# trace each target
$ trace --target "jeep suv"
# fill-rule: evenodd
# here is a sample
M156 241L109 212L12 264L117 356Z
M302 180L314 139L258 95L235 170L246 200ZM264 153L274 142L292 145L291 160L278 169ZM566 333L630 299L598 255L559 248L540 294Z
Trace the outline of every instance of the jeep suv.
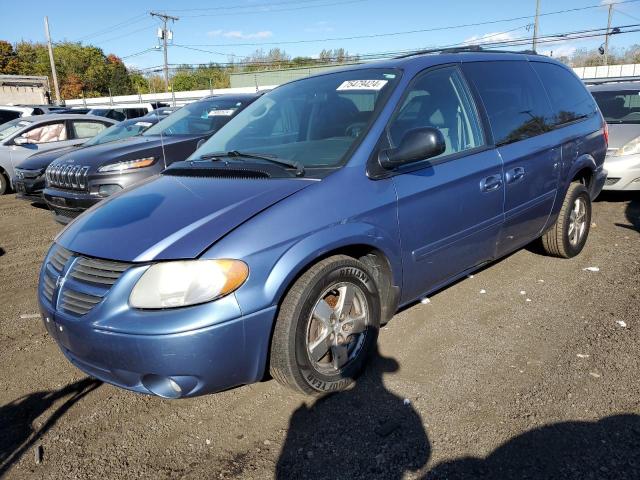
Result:
M378 63L364 64L287 83L262 96L232 119L184 162L176 162L158 176L108 199L77 219L60 234L44 260L38 294L44 325L73 364L95 377L127 389L172 398L189 397L258 381L269 371L274 379L299 392L315 395L344 389L359 375L375 347L380 325L389 320L396 310L538 239L547 254L565 259L581 253L591 226L591 201L601 191L606 175L602 167L607 148L606 125L592 97L569 67L539 55L479 51L417 54Z

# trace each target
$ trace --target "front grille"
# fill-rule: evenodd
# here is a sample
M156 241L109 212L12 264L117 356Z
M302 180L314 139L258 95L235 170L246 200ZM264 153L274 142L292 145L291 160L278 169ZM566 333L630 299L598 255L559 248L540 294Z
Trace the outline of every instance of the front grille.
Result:
M51 304L53 300L53 296L55 288L55 282L46 271L43 278L43 292L46 299L50 302Z
M86 190L88 185L88 175L89 167L87 166L60 163L60 164L53 163L46 169L46 181L48 186L58 187L67 189L80 190Z
M115 283L124 271L130 267L130 264L125 263L91 259L82 256L74 265L70 273L71 276L79 280L94 284L111 286Z
M50 256L44 270L42 289L43 297L55 308L56 302L59 309L75 316L82 316L86 314L99 304L120 277L133 264L90 258L76 254L60 246L56 246L55 250ZM57 284L61 284L57 303L55 299ZM63 275L67 279L63 282L57 281Z
M58 273L61 274L67 262L72 254L70 251L62 247L58 247L55 252L52 256L50 260L51 264Z
M101 296L92 295L79 292L69 289L65 289L62 294L60 303L59 304L60 308L71 313L78 315L84 315L90 311L102 300Z
M605 181L605 185L608 186L614 185L616 183L621 179L619 178L611 177L607 177Z

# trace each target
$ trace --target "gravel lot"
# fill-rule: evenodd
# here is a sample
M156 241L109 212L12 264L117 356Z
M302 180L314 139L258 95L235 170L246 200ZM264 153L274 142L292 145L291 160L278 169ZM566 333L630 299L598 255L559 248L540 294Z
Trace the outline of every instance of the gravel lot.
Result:
M512 478L640 479L640 195L606 195L594 204L593 226L585 251L572 261L543 257L534 250L523 250L432 296L430 304L418 304L402 311L381 332L379 356L352 390L315 401L290 393L271 381L195 399L171 401L134 394L89 379L66 361L35 315L37 275L44 252L59 229L48 212L5 195L0 200L0 477L19 479L132 478ZM582 270L597 265L598 273Z

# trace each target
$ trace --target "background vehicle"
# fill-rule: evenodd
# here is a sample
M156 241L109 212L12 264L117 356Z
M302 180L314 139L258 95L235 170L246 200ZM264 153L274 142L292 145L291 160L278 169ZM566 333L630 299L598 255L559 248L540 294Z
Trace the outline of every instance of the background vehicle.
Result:
M590 229L591 199L599 193L606 177L602 167L606 151L605 124L592 97L572 71L558 62L536 55L481 52L416 55L351 68L287 83L258 99L213 136L186 161L173 164L158 177L117 195L77 220L60 235L44 261L38 295L46 327L73 364L103 380L132 390L174 398L197 395L260 380L268 367L274 379L299 392L316 395L345 389L361 372L376 344L379 327L398 309L541 237L546 253L567 259L581 253Z
M640 82L616 82L590 86L589 88L600 108L609 128L609 145L605 165L608 174L604 190L640 190Z
M66 223L99 201L161 171L174 161L183 160L193 152L199 143L208 138L240 111L256 99L258 94L226 95L209 97L185 106L147 130L140 136L114 143L93 146L62 156L50 165L46 172L46 188L43 193L44 199L55 214L56 221Z
M0 125L14 119L27 116L31 116L33 113L33 109L31 108L15 106L0 106Z
M120 140L141 134L145 130L165 117L154 116L128 120L118 123L114 120L110 120L115 124L88 140L82 141L69 146L57 148L30 156L15 167L15 188L17 192L17 197L29 201L34 201L40 203L45 203L42 194L45 187L45 170L51 163L61 156L78 150L78 149Z
M127 119L137 118L146 115L154 110L154 106L149 103L144 104L132 104L114 105L91 108L88 113L91 115L102 116L119 121Z
M21 118L10 121L0 126L0 194L4 194L12 186L15 179L14 167L26 158L36 153L70 145L77 144L78 140L90 138L112 125L114 121L104 118L85 115L65 114L49 114Z

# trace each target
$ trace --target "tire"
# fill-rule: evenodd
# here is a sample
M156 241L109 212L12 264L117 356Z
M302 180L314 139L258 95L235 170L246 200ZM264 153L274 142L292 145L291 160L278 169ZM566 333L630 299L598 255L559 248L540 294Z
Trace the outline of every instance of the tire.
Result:
M363 263L351 257L338 254L321 261L309 268L292 286L281 303L274 329L271 347L270 366L271 376L284 386L307 395L319 395L342 390L351 385L364 368L369 357L376 345L380 322L380 297L372 275ZM344 299L352 298L347 307L343 305Z
M5 174L1 172L0 173L0 195L4 195L4 194L9 192L9 182Z
M544 251L549 255L562 258L572 258L581 252L587 240L591 223L591 197L585 186L579 183L571 183L568 189L556 222L541 238Z

